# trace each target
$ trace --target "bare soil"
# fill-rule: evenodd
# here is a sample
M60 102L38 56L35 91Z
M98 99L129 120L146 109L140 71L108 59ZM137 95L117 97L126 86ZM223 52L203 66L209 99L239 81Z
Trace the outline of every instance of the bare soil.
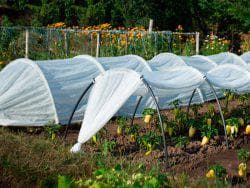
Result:
M229 148L227 148L224 136L218 136L212 139L208 145L201 147L201 142L196 140L192 141L184 147L176 147L169 144L171 140L167 140L168 148L167 146L168 159L164 160L163 148L158 148L151 153L150 155L146 156L144 151L139 149L139 147L135 144L130 142L126 136L117 136L116 131L117 126L115 122L111 120L105 127L106 131L105 138L109 140L114 140L118 143L113 154L118 156L126 156L131 162L143 162L149 168L160 163L162 171L172 172L174 174L180 174L184 172L190 176L190 178L197 178L204 177L210 165L219 164L223 165L226 169L228 174L227 178L231 180L233 185L243 181L246 187L250 187L250 163L247 164L248 173L246 178L242 179L238 177L238 166L239 162L237 158L237 149L243 148L250 149L250 137L245 135L242 130L237 139L229 139ZM69 130L66 142L72 144L77 138L79 132L79 128ZM249 108L249 104L243 106L239 104L239 101L235 100L230 103L229 108L230 114L234 113L234 110L241 108ZM134 123L141 125L142 127L140 131L143 132L149 131L153 128L145 126L141 118L136 118ZM98 147L94 146L88 143L84 146L84 150L88 150L92 152L98 152ZM207 111L209 103L205 103L199 111L200 114L204 114ZM169 119L173 118L171 110L165 110L160 113L166 115ZM211 102L214 104L216 112L218 112L218 108L215 102Z

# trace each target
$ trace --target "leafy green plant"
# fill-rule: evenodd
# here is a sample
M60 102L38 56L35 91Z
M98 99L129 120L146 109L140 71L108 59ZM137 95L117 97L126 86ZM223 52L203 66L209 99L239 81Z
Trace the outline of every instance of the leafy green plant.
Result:
M152 115L153 116L156 112L156 110L151 108L145 108L142 113L143 115L144 118L146 115Z
M189 142L189 141L188 137L184 136L179 136L174 138L173 139L173 140L175 144L176 147L181 147L186 146Z
M196 118L197 118L199 114L198 115L199 110L201 107L201 105L199 104L195 104L191 106L191 110L193 111L195 119Z
M226 90L225 89L224 94L226 100L225 104L224 113L227 113L228 112L228 108L229 102L231 102L234 98L234 93L230 90Z
M107 156L109 152L112 152L116 146L117 144L114 140L110 141L106 140L104 140L104 142L101 146L102 154L105 156Z
M242 104L243 106L245 103L249 98L249 94L242 94L240 95L239 96L239 100Z
M238 160L244 162L248 162L246 161L250 160L250 150L246 149L241 149L237 151Z
M123 132L127 126L127 118L125 117L118 117L116 121L118 125L117 130L117 134L119 135L123 133Z
M179 108L179 106L181 102L179 99L177 99L175 100L169 104L172 105L175 107L173 108Z
M44 126L44 129L47 136L53 140L55 139L57 132L58 134L61 128L61 125L57 124L56 124L53 122L49 122L48 124Z
M58 178L58 188L70 188L73 182L73 181L70 177L66 176L63 176L59 175Z
M204 137L205 136L210 139L211 138L217 135L218 135L218 129L212 126L204 125L201 127L201 136Z
M214 170L216 177L221 178L225 178L226 174L227 176L227 172L225 168L226 167L224 167L220 164L215 164L217 165L213 165L209 167L209 170Z
M90 178L86 180L81 180L75 181L75 185L86 187L152 187L156 188L165 187L169 187L169 181L166 175L158 173L145 174L145 171L139 170L141 169L135 171L132 175L128 172L122 168L122 166L118 164L113 168L100 168L93 172L93 178Z
M162 137L158 134L154 132L151 131L143 135L138 137L137 140L137 142L141 148L146 149L147 149L147 153L146 154L152 153L151 152L155 147L156 146L160 145L162 142Z
M233 117L231 118L226 120L226 124L227 134L231 133L230 134L232 138L234 134L236 138L237 137L239 125L241 124L240 120L241 121L239 118L235 118Z

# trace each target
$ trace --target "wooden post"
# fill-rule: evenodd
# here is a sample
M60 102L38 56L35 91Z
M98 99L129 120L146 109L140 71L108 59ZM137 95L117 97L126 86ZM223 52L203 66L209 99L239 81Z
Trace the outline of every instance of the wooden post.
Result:
M200 33L198 32L195 33L196 49L196 55L200 54L199 53L199 37Z
M28 58L29 44L29 31L30 30L26 29L25 34L25 58Z
M68 41L69 43L68 38L68 33L66 29L65 32L65 36L64 34L65 40L65 51L66 57L69 57L69 46Z
M98 59L100 52L100 32L97 32L97 38L96 51L96 56Z
M153 19L150 19L149 24L148 32L151 33L153 29Z

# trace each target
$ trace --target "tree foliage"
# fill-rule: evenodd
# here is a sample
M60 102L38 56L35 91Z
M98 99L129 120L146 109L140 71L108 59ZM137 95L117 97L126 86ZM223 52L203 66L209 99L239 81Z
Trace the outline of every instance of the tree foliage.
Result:
M150 18L154 19L154 26L161 30L174 30L178 25L182 25L186 31L192 31L196 30L206 34L211 32L223 34L246 32L250 31L250 0L178 0L180 1L172 0L87 0L43 0L39 1L33 0L0 0L0 8L7 8L10 12L14 10L20 13L19 20L22 19L22 21L18 21L15 17L12 21L15 25L20 24L24 25L45 26L52 23L59 22L64 22L68 25L78 25L82 26L87 25L95 25L106 22L110 23L114 26L120 26L131 27L140 25L141 26L147 26ZM11 19L11 14L8 15Z

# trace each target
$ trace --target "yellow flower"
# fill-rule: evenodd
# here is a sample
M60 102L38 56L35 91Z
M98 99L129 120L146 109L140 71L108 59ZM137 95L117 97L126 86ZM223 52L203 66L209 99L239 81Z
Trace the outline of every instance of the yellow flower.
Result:
M181 30L182 32L183 28L182 25L178 25L177 30Z

